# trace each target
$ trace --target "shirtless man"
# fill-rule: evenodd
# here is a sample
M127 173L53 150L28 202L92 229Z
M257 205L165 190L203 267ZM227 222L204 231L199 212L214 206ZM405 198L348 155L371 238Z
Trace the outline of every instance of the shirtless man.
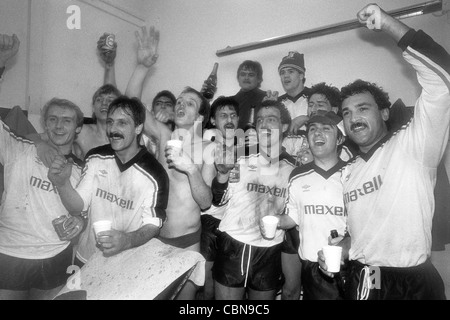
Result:
M203 150L210 142L202 141L202 127L209 115L209 104L203 96L197 90L187 87L180 95L175 106L175 129L173 133L168 130L160 130L159 144L160 148L159 162L165 167L170 179L169 200L167 211L167 220L160 232L160 240L172 245L196 251L200 251L201 224L200 219L201 210L209 209L212 200L212 196L210 188L205 181L211 181L213 178L208 178L209 166L203 164ZM183 152L174 147L166 147L166 142L170 139L183 140Z
M173 132L153 113L148 110L143 132L157 142L159 151L158 160L165 168L169 176L170 183L168 207L166 211L167 218L160 233L160 240L175 246L200 252L200 242L201 228L200 215L201 211L210 208L212 196L209 186L205 181L211 181L215 173L211 171L211 166L203 165L203 151L209 143L202 140L202 129L209 118L210 106L202 94L194 89L187 87L178 97L174 108L175 114L174 120L175 128ZM153 39L159 39L158 32L152 28L148 31L144 27L140 32L136 32L138 43L138 53L137 64L128 84L126 92L127 96L140 98L142 94L142 89L150 67L154 64L156 54L157 44ZM166 147L167 141L172 139L183 140L183 153L171 147Z
M188 250L200 252L201 224L200 216L202 211L211 207L212 197L211 189L205 181L212 181L212 175L214 171L210 169L213 164L203 164L203 151L211 141L202 141L202 129L208 118L210 106L202 94L194 89L188 87L179 95L175 108L175 129L173 133L166 125L156 120L148 111L144 132L154 137L158 141L159 149L159 155L158 159L165 169L169 177L169 197L166 213L167 218L161 230L158 238L164 243ZM194 299L198 289L189 280L179 295L177 299ZM167 145L167 141L172 139L183 140L182 150Z

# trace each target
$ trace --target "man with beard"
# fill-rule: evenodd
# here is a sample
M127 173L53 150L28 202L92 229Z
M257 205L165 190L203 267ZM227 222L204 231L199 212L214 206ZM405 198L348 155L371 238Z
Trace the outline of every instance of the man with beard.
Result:
M235 299L242 300L247 293L249 300L264 299L274 299L280 285L282 269L281 264L281 252L284 232L279 229L273 239L265 239L260 232L260 219L267 215L274 215L283 211L285 201L288 178L294 167L294 160L282 150L281 142L284 134L288 129L291 121L288 110L279 102L273 101L264 101L256 116L256 127L259 144L259 153L241 156L237 161L239 169L239 179L230 179L230 172L235 165L226 163L216 163L218 171L216 177L211 184L214 197L213 205L225 207L224 214L219 226L220 233L217 238L217 253L213 268L213 274L215 282L215 298L222 300Z
M106 257L111 256L128 249L142 245L158 235L166 217L165 211L168 197L168 178L164 169L152 155L139 143L143 130L143 124L145 120L145 108L139 100L121 96L112 102L109 107L106 123L106 130L110 143L93 149L86 155L86 162L80 183L74 188L68 179L72 167L60 156L55 157L48 174L49 179L57 188L64 206L71 211L88 211L89 223L87 230L82 234L76 256L76 264L82 266L97 250L101 250ZM100 232L95 238L93 228L93 223L100 220L108 220L112 222L112 230Z
M349 258L350 268L345 291L347 299L369 299L380 300L403 299L445 299L444 285L441 277L430 261L431 249L431 228L435 202L433 193L436 180L437 167L444 153L448 141L450 114L450 55L430 37L421 30L417 31L390 16L376 5L368 5L357 13L358 20L371 29L382 30L394 39L403 51L403 57L416 71L419 82L423 89L416 102L412 120L394 132L389 132L385 123L388 119L390 102L387 93L375 84L361 80L357 80L341 89L344 126L348 135L359 147L360 153L343 169L342 178L345 205L348 212L348 230L351 237L340 242L343 247L343 258ZM319 251L319 264L326 270L323 253Z

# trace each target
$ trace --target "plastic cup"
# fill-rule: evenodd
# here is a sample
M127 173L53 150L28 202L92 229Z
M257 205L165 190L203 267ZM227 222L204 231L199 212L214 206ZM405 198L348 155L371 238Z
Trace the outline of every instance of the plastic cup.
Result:
M181 140L168 140L166 144L167 148L168 147L176 148L180 150L180 155L181 153L181 151L183 147L183 141Z
M94 230L96 237L99 232L101 232L111 230L112 226L112 222L108 220L99 220L101 221L94 222L93 225Z
M327 271L332 273L336 273L340 271L341 262L342 248L343 247L337 246L332 246L328 245L323 247L323 253L325 258L325 262L327 266Z
M273 239L275 236L276 231L279 220L280 219L274 216L264 216L262 219L263 225L264 223L265 237L268 239Z
M166 145L168 146L166 147L173 147L177 148L182 149L183 145L183 141L181 140L168 140Z

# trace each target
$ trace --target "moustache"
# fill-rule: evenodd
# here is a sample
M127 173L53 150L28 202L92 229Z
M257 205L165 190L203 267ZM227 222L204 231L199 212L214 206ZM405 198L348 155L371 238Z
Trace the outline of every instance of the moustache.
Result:
M366 128L368 126L364 123L360 122L355 122L357 123L353 123L350 128L352 130L353 130L358 127L362 127Z
M118 133L111 133L107 136L110 138L120 138L124 139L124 136L122 134Z
M225 127L223 128L228 129L235 129L235 125L233 123L229 123L223 126Z

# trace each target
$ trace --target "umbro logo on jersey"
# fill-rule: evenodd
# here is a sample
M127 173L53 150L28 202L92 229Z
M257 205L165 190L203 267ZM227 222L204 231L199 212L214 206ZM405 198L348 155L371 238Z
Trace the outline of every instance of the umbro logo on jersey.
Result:
M256 165L249 165L248 167L249 171L256 171L257 167Z
M105 176L109 173L105 170L100 170L98 171L100 176L105 177L107 177Z
M344 203L348 203L350 202L357 201L359 197L361 197L367 195L376 191L379 190L382 185L382 180L380 175L377 175L379 176L373 178L373 179L362 184L362 187L345 193L344 196Z
M310 191L311 186L309 185L303 185L302 188L304 192Z
M31 176L30 181L30 185L37 188L45 191L57 193L56 187L50 182L33 176Z
M252 191L265 194L269 194L274 196L286 198L286 188L281 188L265 186L266 185L252 183L248 183L247 186L247 191Z

